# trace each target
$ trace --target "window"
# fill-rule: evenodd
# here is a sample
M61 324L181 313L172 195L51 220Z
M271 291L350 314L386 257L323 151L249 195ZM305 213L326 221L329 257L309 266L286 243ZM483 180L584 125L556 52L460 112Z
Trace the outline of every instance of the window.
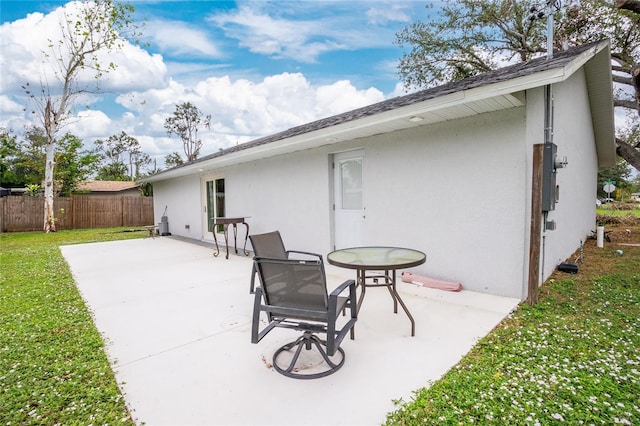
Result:
M225 217L225 182L224 178L221 178L206 182L207 212L208 231L213 232L213 219L219 217ZM217 232L223 232L223 225L218 225Z

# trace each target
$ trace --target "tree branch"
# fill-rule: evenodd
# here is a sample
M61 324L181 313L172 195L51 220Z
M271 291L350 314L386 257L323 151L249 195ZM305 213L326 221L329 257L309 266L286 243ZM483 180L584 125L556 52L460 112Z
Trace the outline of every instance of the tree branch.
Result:
M615 99L614 102L614 107L622 107L632 109L638 109L638 106L635 101L631 100L619 99Z
M633 12L636 13L640 14L640 0L616 0L615 5L616 8L628 10Z
M638 170L640 170L640 151L624 141L622 139L616 138L616 142L617 146L616 150L617 154Z
M631 77L633 81L633 85L635 89L636 100L640 105L640 64L635 64L632 69L631 72Z
M632 86L634 84L632 78L622 76L614 74L612 74L612 78L613 82L614 82L627 85L631 85Z

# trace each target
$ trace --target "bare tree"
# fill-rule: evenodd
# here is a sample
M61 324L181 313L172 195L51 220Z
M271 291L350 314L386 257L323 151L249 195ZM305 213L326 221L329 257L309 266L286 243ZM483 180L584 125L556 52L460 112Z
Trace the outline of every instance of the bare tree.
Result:
M140 33L132 18L133 6L109 0L85 0L81 3L77 3L77 8L65 12L60 22L60 39L50 40L47 50L43 51L43 62L50 67L56 81L50 83L45 75L41 76L40 90L34 92L28 83L23 87L34 105L33 113L38 115L46 135L46 153L44 195L44 232L55 231L53 200L54 192L53 184L55 163L54 159L58 143L57 138L61 129L71 116L74 104L79 96L84 93L99 91L98 83L104 74L115 69L117 65L112 62L105 65L99 60L99 53L121 49L127 37L137 39ZM87 84L81 84L79 76L85 69L94 72L95 89L90 90Z
M200 126L204 126L208 129L210 125L211 115L203 115L196 106L188 102L184 102L175 106L176 108L172 116L166 119L164 127L169 135L176 134L181 138L187 163L197 159L203 142L198 138L198 131Z

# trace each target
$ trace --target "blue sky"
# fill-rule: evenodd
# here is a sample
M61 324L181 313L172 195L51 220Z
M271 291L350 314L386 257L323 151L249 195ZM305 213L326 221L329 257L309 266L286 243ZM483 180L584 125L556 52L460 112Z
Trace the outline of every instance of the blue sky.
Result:
M396 71L396 62L403 52L394 44L395 34L413 21L426 21L433 10L425 7L427 1L286 1L133 1L136 19L145 23L143 41L150 45L142 49L128 44L119 55L107 59L117 61L118 69L103 82L104 92L81 99L90 109L77 107L74 111L75 119L66 128L90 144L97 138L106 138L123 130L140 141L146 151L159 160L172 151L183 152L179 139L167 137L163 124L178 102L194 102L202 112L212 115L212 129L202 134L204 145L202 154L324 117L383 100L404 93ZM27 80L37 85L44 73L40 53L49 38L55 37L57 17L63 6L70 11L71 4L59 1L3 1L1 5L0 74L0 124L19 133L33 118L21 111L26 101L20 87Z

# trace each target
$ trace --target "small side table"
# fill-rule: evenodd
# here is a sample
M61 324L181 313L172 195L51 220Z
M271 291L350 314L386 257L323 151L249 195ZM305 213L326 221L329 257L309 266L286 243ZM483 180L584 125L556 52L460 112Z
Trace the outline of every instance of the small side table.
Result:
M237 243L237 224L244 224L246 228L245 240L243 250L244 254L248 257L249 253L246 249L246 245L249 232L249 224L246 222L244 217L227 218L225 217L212 218L213 224L213 235L216 247L216 252L213 254L216 258L220 253L216 233L216 225L223 225L226 249L226 260L229 256L228 228L230 224L233 226L235 254L238 254Z

